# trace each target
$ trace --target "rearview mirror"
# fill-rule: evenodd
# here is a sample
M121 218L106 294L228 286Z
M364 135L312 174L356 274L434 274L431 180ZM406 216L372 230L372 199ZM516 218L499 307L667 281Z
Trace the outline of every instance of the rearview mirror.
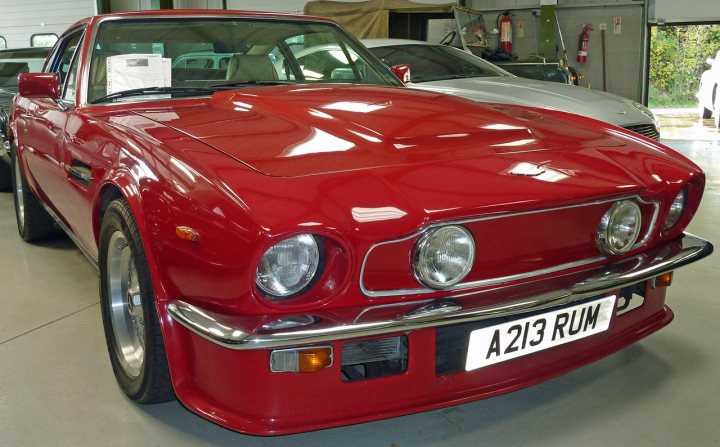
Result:
M21 73L18 78L18 92L20 96L28 98L48 98L54 100L58 100L60 96L60 89L59 76L54 73Z
M411 83L411 73L409 64L401 64L390 67L393 73L404 83Z

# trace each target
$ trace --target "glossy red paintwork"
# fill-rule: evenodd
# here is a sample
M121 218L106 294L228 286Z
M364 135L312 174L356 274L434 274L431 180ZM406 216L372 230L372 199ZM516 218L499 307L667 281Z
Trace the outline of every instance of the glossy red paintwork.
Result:
M407 83L411 82L411 68L409 64L401 64L390 67L393 72L403 83Z
M22 96L28 98L40 98L59 99L59 78L57 74L21 73L18 77L18 93Z
M532 356L494 366L479 373L461 373L439 376L434 373L434 329L425 329L408 334L411 360L406 374L350 384L341 382L337 365L315 374L271 374L268 368L269 351L230 351L197 336L169 318L165 305L177 298L238 320L261 324L280 315L309 312L340 320L371 304L401 303L418 297L369 298L359 290L360 268L366 253L376 243L406 237L434 222L558 207L635 194L660 204L659 221L663 222L669 204L681 188L690 182L689 205L681 223L665 235L654 231L648 245L677 236L690 221L703 193L704 175L695 164L662 145L597 121L557 112L478 103L422 91L387 87L319 85L252 88L218 93L205 98L92 106L78 103L65 113L51 100L16 98L10 124L31 189L63 220L90 257L97 257L98 233L105 199L120 194L129 202L144 241L176 395L190 410L229 428L257 434L281 434L370 420L460 403L521 388L589 363L636 341L670 322L673 313L664 306L664 289L653 289L645 306L615 320L609 332ZM266 302L253 282L257 261L271 245L293 234L308 232L324 237L332 258L316 287L303 296L278 304ZM527 251L528 239L502 235L504 253L497 253L486 274L501 273ZM532 251L537 266L573 256L560 249L561 239L537 232L546 249ZM518 163L541 165L566 174L555 182L511 175L508 170ZM75 159L92 166L93 182L86 188L68 177L63 167ZM198 242L182 241L175 236L176 226L188 226L198 231ZM206 11L164 11L129 15L217 14ZM499 294L466 299L499 302L514 296ZM92 30L98 18L77 23ZM590 242L596 226L590 226L583 237ZM587 245L577 248L579 257L593 250ZM524 293L539 292L528 285Z
M190 335L182 327L173 333L171 343L184 350L180 359L188 381L203 388L203 392L194 391L184 403L193 411L220 424L240 431L266 435L276 435L368 421L449 406L506 393L539 383L607 356L649 335L670 323L673 317L672 311L664 305L665 289L654 289L642 308L617 318L608 332L533 356L531 362L526 358L505 362L470 373L461 372L441 375L435 373L435 329L414 331L408 335L410 363L406 372L400 375L349 383L340 381L339 365L311 374L272 374L267 369L268 354L262 351L242 352L229 351ZM339 352L342 343L334 343L335 352ZM257 420L256 415L263 415L262 421Z

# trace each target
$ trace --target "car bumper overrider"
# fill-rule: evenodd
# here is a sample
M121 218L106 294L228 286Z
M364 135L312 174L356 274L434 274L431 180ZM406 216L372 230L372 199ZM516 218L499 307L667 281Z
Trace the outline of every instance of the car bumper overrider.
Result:
M668 324L672 319L672 311L665 306L665 289L657 277L712 254L712 243L685 233L679 238L656 246L646 252L607 264L558 276L540 277L532 281L437 299L377 305L327 314L307 315L307 326L283 330L270 330L250 324L249 320L217 314L179 300L168 303L166 309L170 318L190 331L172 330L180 337L172 343L183 348L182 365L175 365L183 379L180 385L175 377L177 395L190 409L222 425L240 431L262 435L290 433L377 419L452 405L508 392L543 381L606 356L643 338ZM469 335L473 330L590 301L607 295L616 295L618 299L608 330L563 345L465 372ZM314 347L329 348L333 354L332 363L314 373L276 373L270 363L274 352ZM349 357L370 358L387 352L388 343L362 344L374 340L387 340L399 346L382 366L380 374L372 373L358 380L348 376ZM502 304L484 305L494 297L508 297ZM634 294L640 294L639 305L627 307Z

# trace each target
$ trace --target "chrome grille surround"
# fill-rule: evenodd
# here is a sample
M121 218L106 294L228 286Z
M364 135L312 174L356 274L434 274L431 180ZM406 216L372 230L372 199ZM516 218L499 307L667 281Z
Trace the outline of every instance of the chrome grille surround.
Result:
M376 247L405 241L416 237L433 228L449 225L461 225L465 223L504 218L514 216L550 212L564 209L591 206L606 203L619 202L625 200L633 200L638 203L653 206L653 213L646 232L639 237L632 250L639 248L647 243L656 227L660 207L660 203L656 201L647 201L636 195L607 199L566 206L505 214L484 216L453 221L433 223L405 237L374 244L366 253L361 266L359 286L363 294L370 298L393 297L408 295L419 295L439 292L438 290L422 287L410 289L375 290L368 289L364 284L365 267L371 253ZM599 253L598 256L528 272L501 277L471 281L461 282L445 290L458 292L480 287L485 287L511 281L515 281L557 272L601 261L610 257Z

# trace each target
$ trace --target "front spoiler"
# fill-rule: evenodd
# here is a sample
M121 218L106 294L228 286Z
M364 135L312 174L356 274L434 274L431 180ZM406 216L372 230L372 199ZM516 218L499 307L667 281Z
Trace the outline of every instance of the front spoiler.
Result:
M713 246L710 242L686 233L678 238L655 247L641 254L570 274L537 280L553 282L557 288L548 287L548 291L499 304L480 306L468 304L468 299L487 293L507 293L510 297L516 285L498 287L491 290L467 294L460 297L435 299L406 304L415 306L409 311L402 312L390 318L382 318L361 322L361 318L368 309L362 311L351 321L329 323L320 319L313 319L314 323L300 329L280 330L263 330L259 328L246 328L229 322L232 318L208 311L179 300L167 303L167 310L171 318L196 334L216 344L235 350L272 349L329 342L354 338L367 337L465 323L541 310L595 296L652 279L710 255L713 251ZM568 285L563 287L557 287L559 280Z

